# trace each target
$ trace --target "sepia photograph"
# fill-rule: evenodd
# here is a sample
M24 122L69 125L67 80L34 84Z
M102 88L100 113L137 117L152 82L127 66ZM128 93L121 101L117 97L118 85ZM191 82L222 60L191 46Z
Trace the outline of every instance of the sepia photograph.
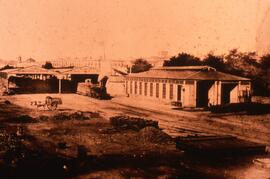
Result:
M33 0L0 0L0 179L170 179L270 179L270 0Z

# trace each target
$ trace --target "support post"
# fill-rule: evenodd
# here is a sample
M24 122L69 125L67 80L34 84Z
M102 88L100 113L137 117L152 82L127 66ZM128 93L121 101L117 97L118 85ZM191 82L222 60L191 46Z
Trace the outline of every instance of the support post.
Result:
M182 91L181 96L182 94L182 99L181 97L182 101L182 107L185 107L186 103L185 102L186 98L185 100L186 96L185 98L186 92L185 94L186 88L185 90L186 86L186 80L184 80L183 83L183 88L181 89Z
M9 79L8 77L7 84L7 91L9 91Z
M195 79L194 84L194 95L195 107L197 107L197 99L198 101L197 96L197 82ZM208 98L208 106L209 104L209 96Z
M59 78L59 94L61 94L61 78Z

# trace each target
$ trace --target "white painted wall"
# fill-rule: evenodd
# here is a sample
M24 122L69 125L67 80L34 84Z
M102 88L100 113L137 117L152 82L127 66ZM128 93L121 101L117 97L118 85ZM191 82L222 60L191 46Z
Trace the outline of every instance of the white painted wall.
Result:
M183 107L196 107L196 92L195 85L193 84L184 84L184 89L186 90L182 91L183 96L182 100L183 98Z
M238 103L239 101L239 85L237 85L231 90L230 95L230 103Z

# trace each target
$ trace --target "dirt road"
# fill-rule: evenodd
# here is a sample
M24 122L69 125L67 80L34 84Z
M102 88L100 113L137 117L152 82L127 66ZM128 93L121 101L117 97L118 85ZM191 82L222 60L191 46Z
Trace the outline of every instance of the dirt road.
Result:
M54 94L50 96L61 96L63 103L58 109L60 110L93 111L99 112L103 117L107 119L112 116L122 114L144 117L158 121L160 126L164 131L172 136L205 135L214 135L218 134L227 135L232 135L244 139L265 144L270 145L270 115L237 115L233 114L223 115L214 115L209 112L197 111L189 112L191 111L175 110L171 109L170 106L149 101L139 101L133 98L117 98L110 100L98 100L84 96L73 94L60 94L62 95ZM37 109L29 104L31 100L44 100L47 94L32 94L30 95L23 95L9 96L8 98L17 105L32 109L33 109L33 115L38 115L44 111L44 109Z
M256 173L257 169L253 165L252 161L257 157L265 157L265 155L261 156L245 156L239 155L228 158L221 156L217 158L208 159L210 155L204 158L181 154L178 158L172 156L172 160L168 160L168 144L156 149L157 145L150 145L148 150L145 144L140 142L141 137L135 132L113 132L108 121L109 117L117 115L124 115L137 116L158 121L160 126L167 133L174 137L179 136L227 134L254 141L266 144L270 144L269 137L269 115L252 116L242 115L213 115L209 112L197 111L187 111L173 110L170 106L160 103L140 101L130 98L116 98L106 101L102 101L74 94L50 94L50 96L62 97L63 103L56 111L50 111L41 107L37 109L36 106L31 106L30 102L35 100L44 101L47 94L32 94L30 95L21 95L7 96L0 99L2 106L0 113L0 119L4 123L3 130L15 133L15 142L19 138L25 147L32 150L22 153L23 158L19 154L19 161L29 161L28 165L22 164L17 171L19 176L21 176L20 172L26 174L31 173L34 166L39 166L32 161L40 162L43 161L43 165L48 169L47 173L50 177L61 176L71 173L79 178L109 178L117 176L120 178L128 178L124 176L142 176L147 178L151 178L159 176L170 178L169 176L191 178L192 174L196 174L197 178L211 177L214 178L237 178L245 176L250 176L249 172ZM73 114L79 111L87 112L92 115L98 114L98 117L91 117L91 120L68 120L56 119L55 115L63 113ZM161 154L148 161L150 165L143 163L148 160L141 160L141 154L137 156L138 151L142 150L144 156L146 151L150 151L153 149L166 155L163 159ZM11 122L16 119L16 115L21 116L26 114L31 116L38 121L24 123L20 122ZM82 146L86 147L89 161L81 160L81 157L77 158L78 154L78 146ZM19 128L25 128L27 136L21 138ZM44 170L42 166L35 169L42 173ZM9 100L12 105L5 105L5 100ZM75 159L71 161L62 158L71 158L75 155ZM42 120L41 116L49 117L49 119ZM13 160L11 160L11 171L13 171ZM125 156L130 153L131 159ZM1 169L1 156L0 158L0 171ZM134 161L134 152L136 156ZM96 155L96 158L90 158ZM49 116L53 116L52 120ZM85 171L81 171L82 167ZM17 153L15 157L18 158Z

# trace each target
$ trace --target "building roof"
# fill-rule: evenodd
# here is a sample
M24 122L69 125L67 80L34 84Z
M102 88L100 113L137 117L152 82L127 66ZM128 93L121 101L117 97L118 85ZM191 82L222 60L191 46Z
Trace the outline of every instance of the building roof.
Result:
M95 69L97 68L85 66L83 67L75 67L70 69L63 72L65 74L71 74L75 75L80 74L98 74L99 72L99 70Z
M129 74L125 71L121 69L112 68L112 70L113 70L117 73L122 75L126 75Z
M62 75L71 74L96 74L99 72L95 69L90 67L84 67L66 68L60 68L46 69L39 66L29 66L31 67L20 68L8 69L0 71L2 73L6 73L11 75L15 75L36 74L40 74L55 75L64 74Z
M188 66L186 67L163 67L149 70L149 71L138 73L134 73L127 75L130 77L138 77L159 78L166 79L193 80L201 80L230 81L249 81L250 79L237 76L221 72L215 70L217 69L207 66Z
M45 69L39 66L34 66L36 65L32 66L31 66L23 68L18 68L10 69L2 70L1 72L7 73L10 74L54 74L54 72L48 69Z
M167 67L161 67L153 68L153 70L198 70L196 71L201 70L208 70L208 71L212 70L216 71L216 69L212 67L208 66L171 66Z
M12 68L8 69L0 70L0 72L5 73L10 73L14 71L17 71L19 69L17 68Z

